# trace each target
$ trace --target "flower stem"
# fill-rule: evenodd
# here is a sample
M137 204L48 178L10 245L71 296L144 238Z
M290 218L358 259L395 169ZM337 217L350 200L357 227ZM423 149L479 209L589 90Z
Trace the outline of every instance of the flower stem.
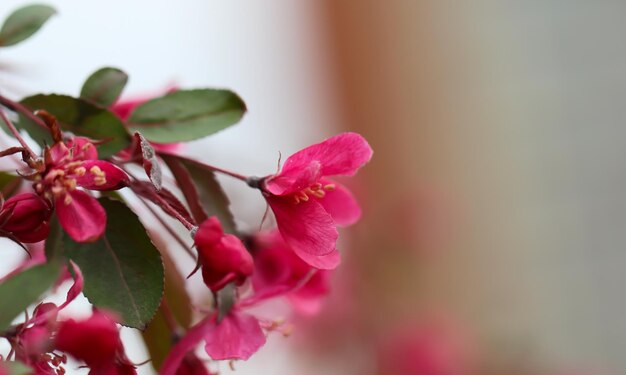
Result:
M29 119L37 124L48 131L48 127L42 119L38 117L30 110L28 108L17 102L15 102L1 95L0 96L0 103L11 110L18 112L29 118Z
M168 328L173 335L176 341L178 339L181 333L180 328L175 318L173 313L168 304L166 298L163 298L161 303L160 310L164 318L164 320Z
M19 132L16 128L14 124L9 119L4 111L0 110L0 116L11 132L33 160L37 159L38 157L22 137Z

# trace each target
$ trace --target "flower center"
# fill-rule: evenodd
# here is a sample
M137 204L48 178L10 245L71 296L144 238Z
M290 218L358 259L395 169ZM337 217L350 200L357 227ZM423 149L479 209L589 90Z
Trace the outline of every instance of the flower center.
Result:
M320 199L326 195L326 191L331 191L335 189L335 184L329 184L323 185L318 182L311 185L311 186L294 193L293 194L294 203L298 204L303 201L305 202L309 200L311 196Z
M59 198L63 198L64 205L68 205L72 203L72 198L69 193L77 188L77 178L82 177L88 172L93 176L93 180L96 186L101 186L107 183L106 173L97 166L93 166L88 170L83 166L81 161L74 161L53 169L48 172L45 177L35 184L35 191L50 200L55 200Z

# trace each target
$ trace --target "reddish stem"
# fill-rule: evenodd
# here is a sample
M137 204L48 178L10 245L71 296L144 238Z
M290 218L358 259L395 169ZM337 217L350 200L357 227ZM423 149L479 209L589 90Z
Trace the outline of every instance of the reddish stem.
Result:
M0 110L0 116L14 136L22 146L28 153L33 160L37 159L38 157L21 136L19 132L14 125L6 115L5 111Z
M20 113L27 117L34 122L44 129L48 130L48 127L43 120L35 115L31 110L19 103L11 100L1 95L0 96L0 103L6 107L12 110Z
M167 304L166 298L163 298L161 304L160 309L163 315L166 324L171 332L176 335L180 335L180 328L175 318L173 313L169 307L168 302Z

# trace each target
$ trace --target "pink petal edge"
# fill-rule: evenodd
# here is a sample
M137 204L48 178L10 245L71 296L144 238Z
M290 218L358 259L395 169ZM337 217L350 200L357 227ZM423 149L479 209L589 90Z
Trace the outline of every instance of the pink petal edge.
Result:
M283 167L281 174L301 169L307 165L313 160L319 161L321 165L321 176L342 175L354 175L358 169L371 159L373 152L370 146L363 136L357 133L347 132L331 137L320 143L312 145L295 153L287 159Z

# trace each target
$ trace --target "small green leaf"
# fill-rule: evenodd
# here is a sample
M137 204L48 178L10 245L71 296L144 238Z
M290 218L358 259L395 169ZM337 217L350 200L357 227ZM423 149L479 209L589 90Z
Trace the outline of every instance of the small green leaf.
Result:
M163 143L184 142L199 139L210 135L238 122L246 111L245 105L241 98L229 90L207 89L200 89L196 90L179 90L149 101L137 107L130 116L128 123L132 131L140 131L146 139L155 142Z
M60 124L63 131L69 131L76 135L84 136L102 142L98 147L100 157L105 158L111 156L125 148L130 144L130 136L119 118L106 109L101 108L83 99L62 95L52 94L48 95L39 94L22 99L21 104L32 110L44 109L56 117ZM18 126L26 130L36 142L41 145L53 143L49 132L24 116L20 115Z
M17 316L29 306L37 301L44 292L51 287L58 277L60 273L60 265L55 262L32 267L0 283L0 301L6 301L0 305L0 331L5 330Z
M46 5L37 4L23 7L15 11L7 17L0 31L0 46L9 46L14 45L28 38L40 29L43 25L52 15L56 13L55 9Z
M105 108L110 106L116 101L123 90L128 80L128 75L120 69L109 67L105 67L96 71L87 79L82 88L80 96L81 98L86 99Z
M237 230L234 218L229 208L230 202L226 194L219 183L213 171L201 163L187 158L173 155L161 155L164 160L172 172L187 201L195 220L200 223L210 216L217 216L226 232L236 234Z
M105 234L98 241L91 243L76 243L64 232L59 236L52 234L53 244L46 250L47 254L64 253L67 258L73 260L80 268L84 277L84 295L96 307L112 310L120 314L123 324L133 328L144 329L146 325L153 317L161 301L164 289L164 270L160 254L151 241L139 219L124 203L103 198L99 200L107 213L107 225Z

